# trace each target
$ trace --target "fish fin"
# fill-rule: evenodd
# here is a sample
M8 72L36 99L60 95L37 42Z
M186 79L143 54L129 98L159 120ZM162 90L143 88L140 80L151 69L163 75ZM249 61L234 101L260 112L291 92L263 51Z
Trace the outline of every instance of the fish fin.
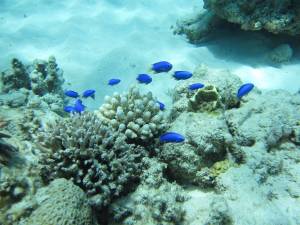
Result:
M147 71L148 73L157 74L157 72L152 69L152 66L148 68Z

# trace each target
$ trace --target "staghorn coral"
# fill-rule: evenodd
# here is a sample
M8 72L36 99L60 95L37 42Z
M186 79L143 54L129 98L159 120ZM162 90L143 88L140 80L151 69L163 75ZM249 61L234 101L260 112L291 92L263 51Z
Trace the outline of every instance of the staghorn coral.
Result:
M141 171L141 158L148 154L143 148L125 142L125 135L114 131L111 127L106 125L93 113L85 113L81 115L76 115L69 118L62 118L55 123L50 125L41 132L38 138L42 145L51 149L44 156L42 162L42 175L46 181L59 177L63 177L72 181L86 192L92 205L99 208L110 203L112 199L118 196L123 192L127 191L130 183L136 180L137 176Z
M113 127L117 131L121 132L125 134L128 140L141 143L152 143L154 138L158 136L167 126L167 125L163 118L162 114L160 114L159 106L156 101L153 97L151 91L146 94L141 94L137 88L133 87L134 88L130 88L129 92L121 94L115 93L113 97L106 97L105 99L106 103L101 106L97 114L106 123Z
M97 224L93 220L92 211L88 203L87 197L83 191L78 187L71 182L64 179L55 179L49 186L39 189L33 199L35 207L37 207L31 214L27 220L21 222L21 224L28 225L50 225L54 224L75 225L88 225Z

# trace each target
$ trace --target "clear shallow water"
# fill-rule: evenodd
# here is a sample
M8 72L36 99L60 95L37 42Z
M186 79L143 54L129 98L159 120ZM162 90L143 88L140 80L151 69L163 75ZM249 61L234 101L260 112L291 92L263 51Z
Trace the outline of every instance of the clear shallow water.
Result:
M231 70L246 81L254 81L258 87L270 89L275 88L283 88L293 92L297 90L300 83L297 78L300 71L298 65L287 65L279 69L268 66L255 67L233 59L237 49L261 48L256 45L261 43L250 40L244 41L246 37L222 37L211 46L204 46L198 47L187 43L183 36L174 36L170 27L174 25L177 19L185 16L202 7L201 2L195 0L188 3L182 0L173 1L169 0L165 1L156 0L152 1L99 1L80 1L72 0L63 2L53 1L39 1L33 2L29 0L19 1L15 0L9 1L1 1L0 28L1 32L0 49L2 53L0 57L0 68L6 68L11 57L17 57L25 61L31 61L36 58L46 58L50 55L54 55L57 59L59 66L65 71L64 76L71 85L66 87L82 91L88 87L97 89L97 102L101 103L104 95L110 94L115 90L104 85L110 77L120 77L123 81L118 88L123 91L130 85L134 83L136 74L146 72L151 63L162 60L167 60L173 63L176 69L193 70L197 64L203 63L215 68L226 68ZM170 101L163 91L174 86L174 80L161 76L154 83L146 87L158 95L165 101ZM242 58L247 56L245 51L241 51L239 57ZM90 107L95 108L99 106L91 102Z
M293 93L299 89L300 85L298 58L294 58L291 63L278 68L267 65L262 62L261 58L268 49L269 40L265 40L263 36L249 36L245 33L235 34L221 34L215 39L200 46L190 45L184 37L173 35L171 27L175 25L176 21L202 7L201 1L196 0L190 1L183 0L123 1L95 0L81 1L77 0L61 1L1 0L0 5L0 66L1 70L7 68L12 57L16 57L28 64L36 58L47 59L50 55L54 55L60 68L64 69L65 88L75 90L81 93L86 89L96 89L96 99L86 99L84 103L88 106L88 110L97 109L101 104L105 95L127 90L129 86L136 83L136 74L147 72L152 63L162 60L172 61L175 70L187 70L192 71L201 63L207 64L209 68L218 69L228 69L242 78L243 82L253 82L256 86L265 90L281 88ZM270 206L262 200L271 187L258 185L256 180L263 176L265 167L261 169L258 165L264 165L264 155L259 151L263 148L259 146L249 150L252 164L242 166L224 179L229 188L229 199L233 209L242 213L237 215L250 215L245 220L249 225L253 221L249 212L258 205L262 208ZM294 208L294 199L285 197L284 188L277 184L287 179L284 174L274 186L278 187L279 198L267 211L259 210L255 213L255 221L266 221L279 211L287 209L282 217L283 225L299 210ZM169 107L172 102L167 92L179 83L166 74L153 75L153 82L148 85L141 85L141 90L149 90ZM190 194L194 197L187 205L189 219L197 217L199 212L207 212L213 194L194 190ZM209 123L202 125L202 118L195 118L195 126L188 127L203 131L202 135L206 137L205 129L211 127ZM260 127L268 127L278 122L268 118L276 115L264 108L265 112L263 119L268 121ZM109 78L119 78L123 81L117 86L111 87L106 84ZM293 174L299 174L297 165L292 164L290 168ZM189 124L179 122L176 128L184 130ZM295 183L290 189L297 196L298 187ZM268 165L272 166L273 155L270 154ZM270 105L281 105L273 98ZM252 167L262 173L253 175ZM275 164L280 161L280 155L274 158ZM245 104L245 112L253 113ZM29 153L28 157L33 163L35 159ZM29 146L25 151L34 152ZM250 126L257 123L260 119L255 122L249 122ZM265 103L260 99L259 107ZM285 204L287 208L277 208ZM291 162L293 157L287 154ZM274 134L278 131L275 125ZM251 190L259 190L257 194ZM255 101L252 102L256 108Z

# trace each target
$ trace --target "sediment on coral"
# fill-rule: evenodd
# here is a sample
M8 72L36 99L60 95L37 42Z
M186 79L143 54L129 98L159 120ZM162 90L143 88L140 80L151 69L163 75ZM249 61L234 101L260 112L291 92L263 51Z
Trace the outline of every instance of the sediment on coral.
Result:
M48 127L41 131L37 141L50 150L44 156L41 162L41 169L43 178L47 181L62 177L70 180L83 189L87 194L90 202L94 207L99 208L106 206L115 198L128 191L135 186L134 184L138 179L142 166L141 159L149 154L142 147L126 143L126 136L105 124L93 113L86 112L81 115L75 115L68 118L61 118L53 124L49 124Z
M163 116L160 112L159 106L156 99L153 97L151 91L146 94L141 94L137 87L133 87L126 93L120 94L116 93L111 97L105 97L105 102L100 108L97 114L102 120L110 126L116 131L124 133L128 141L131 142L143 144L143 145L152 144L159 135L167 128L167 124Z

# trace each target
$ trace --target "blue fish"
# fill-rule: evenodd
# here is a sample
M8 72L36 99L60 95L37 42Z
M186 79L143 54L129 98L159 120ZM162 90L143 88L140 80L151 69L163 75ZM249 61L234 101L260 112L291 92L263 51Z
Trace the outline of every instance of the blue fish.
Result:
M173 132L168 132L164 133L164 134L160 136L160 142L176 142L174 143L183 142L185 140L184 136L183 136L180 134Z
M63 93L66 95L66 96L74 98L78 98L79 96L80 95L76 92L71 90L68 90Z
M188 89L192 91L192 90L196 90L204 87L204 84L200 83L195 83L190 85L189 85Z
M65 112L70 113L75 112L75 108L72 106L65 106L64 109Z
M111 79L108 81L108 85L112 86L117 84L120 83L121 80L119 79Z
M85 107L82 103L83 102L79 99L75 101L74 108L76 112L80 113L84 111Z
M83 98L91 97L91 98L95 99L95 90L91 89L87 89L89 90L84 91L82 95Z
M246 83L242 85L239 89L237 93L237 98L240 99L247 94L254 88L254 84L250 83Z
M152 82L152 78L147 74L139 74L136 79L141 83L143 83L148 84Z
M155 72L155 73L166 72L170 71L172 68L172 64L166 61L162 61L152 64L151 70Z
M173 77L177 80L184 80L188 79L192 77L192 73L187 71L175 71L173 75Z
M163 111L165 108L165 104L161 103L163 102L158 101L157 102L159 105L160 110Z

